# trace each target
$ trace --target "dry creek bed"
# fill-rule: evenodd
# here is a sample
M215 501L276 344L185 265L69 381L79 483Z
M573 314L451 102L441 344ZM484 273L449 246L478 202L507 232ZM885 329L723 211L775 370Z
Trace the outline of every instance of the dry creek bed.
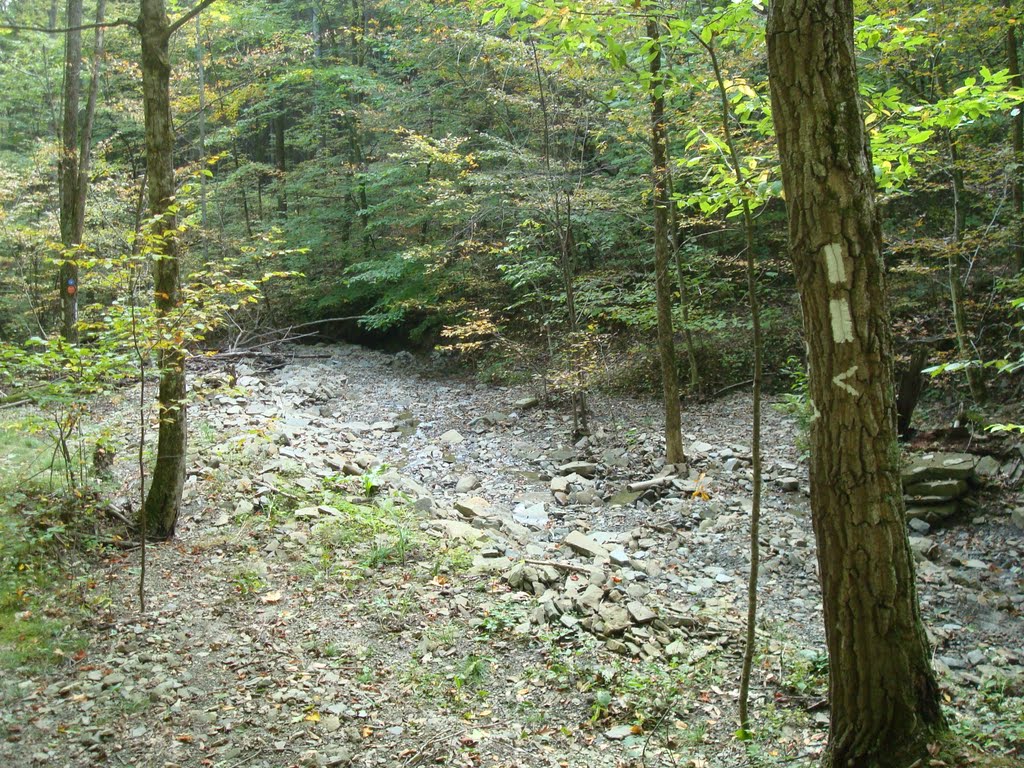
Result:
M733 766L751 749L766 763L811 764L824 743L828 714L823 695L821 609L803 463L798 459L794 423L766 408L760 643L753 696L757 738L751 746L734 740L737 679L745 610L750 498L749 396L740 394L685 409L688 466L664 467L657 403L594 397L593 436L570 445L564 412L535 403L529 390L489 387L444 377L437 366L350 346L302 347L285 367L261 372L257 361L236 366L233 388L217 373L194 376L193 443L184 510L175 542L149 547L148 610L139 614L136 598L139 550L105 561L95 589L96 614L79 628L90 640L87 652L45 673L15 674L2 685L0 764L60 766L515 766ZM921 602L950 714L990 735L993 748L1021 755L1023 726L976 709L981 692L994 688L1021 713L1024 642L1019 496L996 473L956 518L914 529Z

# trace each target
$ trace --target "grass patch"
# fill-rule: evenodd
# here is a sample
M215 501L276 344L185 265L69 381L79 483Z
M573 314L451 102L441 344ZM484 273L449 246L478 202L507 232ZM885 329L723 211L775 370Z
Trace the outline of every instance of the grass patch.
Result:
M0 420L0 535L0 670L23 668L37 669L81 648L85 642L69 630L59 618L64 608L52 605L57 586L65 583L61 576L61 556L73 502L79 501L49 487L49 469L52 450L45 442L20 430L18 422Z
M0 610L0 669L9 670L27 667L29 671L41 669L74 653L85 646L84 639L68 629L62 621L44 618L36 618L30 610L19 612Z

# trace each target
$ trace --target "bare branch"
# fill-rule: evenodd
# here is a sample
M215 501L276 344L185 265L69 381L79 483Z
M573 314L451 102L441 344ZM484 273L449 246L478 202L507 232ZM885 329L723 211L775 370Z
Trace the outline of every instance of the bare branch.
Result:
M65 34L70 32L109 28L114 27L127 27L138 28L138 21L120 18L112 21L100 23L93 23L71 27L53 28L31 25L19 25L0 22L0 30L8 30L18 32L25 31L38 32L48 34Z
M170 25L168 34L173 35L179 29L194 18L206 8L213 4L217 0L203 0L176 21Z

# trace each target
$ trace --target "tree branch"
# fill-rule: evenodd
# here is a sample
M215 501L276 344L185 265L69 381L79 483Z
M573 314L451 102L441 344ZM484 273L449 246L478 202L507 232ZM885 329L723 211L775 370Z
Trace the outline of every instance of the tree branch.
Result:
M217 1L215 0L202 0L183 16L169 26L168 34L173 35L179 29L194 18L205 9Z
M39 32L49 34L65 34L69 32L81 31L115 27L127 27L138 28L138 22L123 17L112 21L100 23L92 23L73 27L53 28L31 25L19 25L0 22L0 30L8 30L18 32L24 31Z

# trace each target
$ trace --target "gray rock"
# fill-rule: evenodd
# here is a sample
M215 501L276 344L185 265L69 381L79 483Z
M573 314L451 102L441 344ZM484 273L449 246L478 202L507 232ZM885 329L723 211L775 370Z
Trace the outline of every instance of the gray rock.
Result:
M626 606L628 612L634 622L641 625L652 623L657 618L657 614L641 602L637 601L629 601Z
M520 504L515 507L513 511L513 520L518 523L527 527L537 530L543 529L548 523L548 515L546 507L543 503L537 503L528 506L524 504Z
M618 725L604 731L605 738L612 741L620 741L634 734L633 726L629 725Z
M538 406L540 402L538 397L530 397L522 398L514 402L514 407L518 410L524 411Z
M610 552L609 557L612 564L621 567L628 567L630 564L630 558L623 548L617 548Z
M461 540L471 543L475 542L486 536L485 532L478 529L467 523L455 520L438 519L429 522L430 527L440 530L447 537L452 539Z
M631 504L641 497L644 494L640 492L631 492L627 490L621 490L614 493L609 501L610 506L623 506Z
M471 572L475 574L490 574L505 573L512 565L512 561L506 557L488 557L482 554L474 556L471 568Z
M527 575L526 570L527 566L523 563L517 563L503 576L510 586L515 589L521 588L526 582Z
M780 489L785 492L794 492L799 490L799 481L796 477L789 476L777 478L776 482Z
M999 473L1001 465L997 459L989 455L985 455L978 459L975 469L976 474L980 477L987 478L995 477Z
M909 536L909 542L912 550L918 558L933 561L938 557L939 550L934 541L929 538L921 536Z
M922 519L931 524L936 524L956 515L959 510L959 505L954 501L941 504L923 506L912 503L908 505L906 512L908 519Z
M682 656L687 654L689 649L685 642L681 639L671 642L665 649L665 654L672 656Z
M563 539L563 544L569 547L579 554L591 558L605 558L609 557L609 551L593 539L578 531L572 531Z
M909 528L919 534L926 534L931 530L931 525L925 520L919 517L913 517L909 519L908 524Z
M460 443L464 441L464 437L456 430L452 429L439 436L438 440L441 444L452 446Z
M594 584L589 584L585 590L578 596L577 603L580 608L596 613L599 608L605 591L599 586Z
M471 519L488 516L488 511L490 504L485 499L478 497L469 497L471 498L461 499L456 501L453 506L464 518Z
M604 625L604 634L609 635L616 635L620 634L630 627L631 623L630 615L626 608L615 604L604 604L599 609L598 614Z
M976 459L973 455L956 453L935 453L915 456L901 472L904 486L908 486L928 481L950 479L968 480L974 476Z
M967 482L962 479L941 479L917 483L907 486L904 490L905 494L912 497L930 497L940 499L954 499L959 498L967 492Z
M597 472L598 465L592 462L580 461L575 461L564 464L558 467L557 472L561 475L569 475L574 473L586 478L592 478Z
M971 666L977 666L983 664L987 661L986 655L979 648L968 652L966 659L967 663Z
M1024 507L1020 507L1014 510L1013 510L1010 516L1010 523L1019 529L1024 530Z
M461 477L458 481L455 488L456 493L467 493L480 487L481 483L478 477L472 474L468 474Z

